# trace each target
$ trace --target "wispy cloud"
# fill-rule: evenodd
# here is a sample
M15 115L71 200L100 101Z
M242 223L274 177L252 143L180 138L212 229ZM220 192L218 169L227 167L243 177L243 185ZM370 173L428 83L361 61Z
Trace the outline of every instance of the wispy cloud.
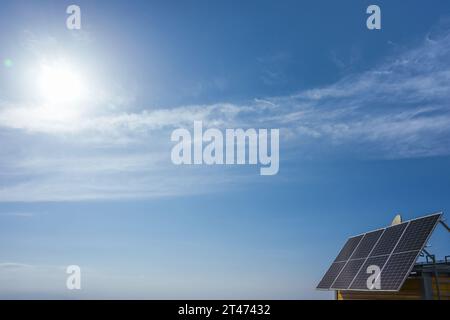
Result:
M0 263L0 270L13 270L22 269L27 268L25 269L32 268L32 266L27 264L10 262L6 262L4 263Z
M34 217L34 213L28 212L8 212L6 213L0 213L0 216L14 217L19 218L30 218ZM1 263L0 266L1 268Z
M222 127L263 127L280 128L284 141L281 159L286 148L314 158L316 152L355 152L366 157L396 158L450 155L450 30L446 29L428 36L417 46L388 57L370 70L356 74L348 74L339 81L330 85L306 90L287 96L256 99L244 104L222 103L207 105L183 106L161 109L151 107L140 111L132 111L114 107L103 107L106 101L109 106L128 104L132 99L121 99L120 95L97 99L74 118L56 119L40 105L15 103L11 101L0 103L0 137L3 147L0 153L0 174L3 179L0 185L0 201L82 200L89 199L162 196L211 191L242 179L249 179L242 172L226 175L220 170L212 171L174 168L170 161L170 130L181 126L190 128L194 120L202 120L206 126Z

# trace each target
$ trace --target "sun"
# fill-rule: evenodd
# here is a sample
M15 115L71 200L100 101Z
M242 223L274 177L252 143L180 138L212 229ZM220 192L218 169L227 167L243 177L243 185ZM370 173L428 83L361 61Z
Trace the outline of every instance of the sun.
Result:
M57 61L50 63L42 63L39 69L38 80L38 86L41 97L48 103L70 103L79 101L86 97L86 93L85 82L80 72L68 63L64 61Z

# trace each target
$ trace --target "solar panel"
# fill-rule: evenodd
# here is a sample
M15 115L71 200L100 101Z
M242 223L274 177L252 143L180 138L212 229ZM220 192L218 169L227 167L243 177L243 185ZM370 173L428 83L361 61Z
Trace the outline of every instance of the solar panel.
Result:
M365 261L365 259L359 259L357 260L350 260L345 266L332 285L331 288L336 288L338 289L343 288L347 289L350 285L352 281Z
M382 234L384 230L382 229L383 230L379 230L365 234L364 237L352 255L350 259L355 259L364 258L368 257L374 246L375 245Z
M342 269L345 265L345 262L338 262L332 264L326 273L317 287L319 289L329 289L336 278Z
M381 272L380 278L381 286L380 290L387 291L396 291L400 290L401 286L408 275L416 260L419 253L419 251L414 251L402 253L394 254L390 257L385 266Z
M385 230L380 240L370 255L371 256L378 256L383 255L390 254L396 245L398 241L402 235L407 226L407 223L401 223L403 224L396 225L385 229Z
M344 261L348 260L363 237L365 235L361 235L359 236L353 237L348 240L336 258L334 262Z
M367 291L373 289L368 282L374 283L374 279L378 279L376 290L387 291L398 291L408 276L420 252L426 244L442 214L438 213L367 233L349 238L333 263L317 287L318 289L347 290L362 290ZM374 273L376 269L379 273L378 278Z
M395 250L395 253L416 250L421 250L424 243L428 238L430 234L433 230L436 224L439 219L439 215L433 215L425 218L411 221L406 230L401 240L398 244Z
M328 270L317 287L317 289L329 289L345 265L346 262L353 253L355 249L358 245L361 240L365 235L360 235L353 237L349 238Z
M368 288L367 282L372 274L373 273L368 273L367 271L370 266L378 266L381 270L384 266L389 257L389 255L385 255L383 256L373 257L369 257L365 262L364 264L351 284L349 289L354 290L367 290Z

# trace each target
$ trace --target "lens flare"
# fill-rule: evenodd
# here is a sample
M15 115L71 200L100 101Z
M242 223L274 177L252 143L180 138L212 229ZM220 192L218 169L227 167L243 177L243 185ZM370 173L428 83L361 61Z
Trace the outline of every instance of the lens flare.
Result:
M4 62L3 61L5 67L7 68L11 68L13 65L13 61L10 59L5 59Z

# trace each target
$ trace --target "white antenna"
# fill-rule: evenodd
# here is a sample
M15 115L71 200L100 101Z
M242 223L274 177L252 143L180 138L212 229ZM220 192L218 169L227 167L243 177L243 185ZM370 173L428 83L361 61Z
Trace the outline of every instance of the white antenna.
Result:
M397 214L393 220L391 224L391 226L397 225L402 223L402 218L400 214Z

